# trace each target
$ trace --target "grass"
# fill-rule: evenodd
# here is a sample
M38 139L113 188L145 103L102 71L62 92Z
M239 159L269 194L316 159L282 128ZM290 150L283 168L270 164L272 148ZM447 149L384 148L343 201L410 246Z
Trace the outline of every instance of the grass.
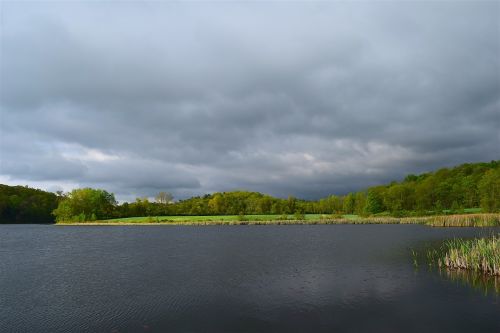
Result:
M412 262L415 268L419 268L419 264L427 264L430 269L434 268L438 268L441 275L456 282L460 282L483 291L487 294L491 291L500 295L500 234L483 238L465 239L454 239L446 240L439 245L435 246L431 246L427 249L418 251L411 249Z
M483 210L480 208L465 208L464 211L466 213L479 213Z
M303 219L297 220L294 215L246 215L242 217L237 215L198 216L165 216L120 218L79 223L75 222L64 222L58 224L95 225L152 224L189 225L271 225L296 224L398 224L405 219L395 218L382 218L378 217L370 218L361 218L360 216L351 214L339 216L335 215L315 214L305 214Z
M478 272L479 271L489 275L500 276L500 238L497 236L493 236L489 238L482 238L469 240L455 239L445 241L444 245L444 251L438 259L437 262L439 266L443 266L454 269L465 269Z
M479 227L496 226L500 226L500 214L457 214L453 215L435 216L429 218L425 223L425 224L436 227Z
M160 223L164 222L168 223L201 222L234 222L257 221L267 221L290 220L294 220L294 215L276 215L244 215L243 219L237 215L196 216L166 216L144 217L119 218L100 221L98 222L109 222L114 223L114 222L137 223ZM321 220L321 214L305 214L305 220L308 221Z
M425 259L419 258L419 252L412 250L413 264L418 267L419 262L425 261L430 267L435 266L442 268L446 268L454 270L466 270L474 272L480 272L487 275L500 276L500 234L484 238L464 239L454 239L446 240L438 247L429 249L425 251Z
M297 220L294 215L247 215L243 216L233 215L203 216L163 216L122 218L79 223L69 222L58 223L61 224L86 225L116 225L139 224L194 225L266 225L297 224L419 224L437 227L469 227L492 226L500 226L500 214L475 214L453 215L414 217L401 217L401 218L385 216L365 217L361 217L357 215L334 215L312 214L305 214L302 218Z

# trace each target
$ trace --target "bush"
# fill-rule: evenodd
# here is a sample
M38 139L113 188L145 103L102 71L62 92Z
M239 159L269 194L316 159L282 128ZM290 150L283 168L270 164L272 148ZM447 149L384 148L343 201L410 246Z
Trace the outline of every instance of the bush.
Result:
M286 220L287 220L289 219L287 214L284 214L284 213L280 215L277 219L278 220L283 220L281 221Z
M297 220L305 220L306 218L305 219L305 215L304 213L300 211L296 211L294 215L296 221Z
M410 212L402 210L398 210L398 211L393 212L392 216L394 217L398 217L398 218L402 217L406 217L410 216Z

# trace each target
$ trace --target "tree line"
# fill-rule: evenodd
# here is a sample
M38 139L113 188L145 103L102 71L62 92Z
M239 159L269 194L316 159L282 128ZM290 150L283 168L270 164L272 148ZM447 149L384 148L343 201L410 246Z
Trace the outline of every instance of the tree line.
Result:
M158 202L151 202L146 198L138 198L135 202L119 205L117 212L120 217L174 215L201 215L276 214L312 213L319 214L347 214L368 215L385 214L397 216L434 214L445 211L460 212L467 208L480 208L485 212L495 212L500 210L500 161L464 164L453 168L443 168L436 171L418 175L408 174L403 181L372 187L362 191L354 192L339 196L333 195L315 201L301 200L289 195L288 199L277 198L256 192L239 191L214 193L195 197L168 204Z
M471 163L417 175L408 174L403 181L372 187L365 190L341 195L333 195L317 200L303 200L290 196L286 199L273 197L262 193L243 191L219 192L177 201L167 192L159 192L153 201L146 198L138 198L133 202L117 203L113 194L103 190L86 188L55 194L25 187L0 185L0 223L47 223L55 221L83 221L142 216L194 215L239 215L262 214L303 214L308 213L344 215L342 214L404 216L433 214L445 212L461 212L467 208L480 208L485 212L500 212L500 160L487 163Z
M53 193L31 188L24 186L11 186L0 184L0 223L54 223L55 216L52 214L59 204L59 196Z

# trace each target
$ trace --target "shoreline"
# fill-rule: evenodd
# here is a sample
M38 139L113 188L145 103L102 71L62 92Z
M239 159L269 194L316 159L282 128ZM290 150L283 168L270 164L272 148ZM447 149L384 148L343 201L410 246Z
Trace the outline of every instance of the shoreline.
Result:
M349 219L344 218L338 219L292 220L229 220L183 221L170 221L144 222L140 221L134 222L130 221L112 221L106 222L105 220L84 222L58 222L53 225L76 226L113 226L130 225L134 226L147 225L180 226L199 226L222 225L332 225L355 224L415 224L433 227L496 227L500 226L500 214L470 214L466 215L431 216L421 217L404 217L400 218L390 217L377 217L371 218Z

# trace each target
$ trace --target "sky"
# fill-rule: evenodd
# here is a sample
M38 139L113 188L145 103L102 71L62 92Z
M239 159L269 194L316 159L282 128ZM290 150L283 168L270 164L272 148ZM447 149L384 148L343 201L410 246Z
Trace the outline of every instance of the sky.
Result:
M489 161L500 157L500 1L386 1L234 2L98 1L9 2L0 2L0 184L27 185L52 191L84 187L102 188L112 192L122 201L169 191L178 199L212 192L245 189L283 197L290 195L311 199L353 191L403 178L407 173L419 173L468 162Z

